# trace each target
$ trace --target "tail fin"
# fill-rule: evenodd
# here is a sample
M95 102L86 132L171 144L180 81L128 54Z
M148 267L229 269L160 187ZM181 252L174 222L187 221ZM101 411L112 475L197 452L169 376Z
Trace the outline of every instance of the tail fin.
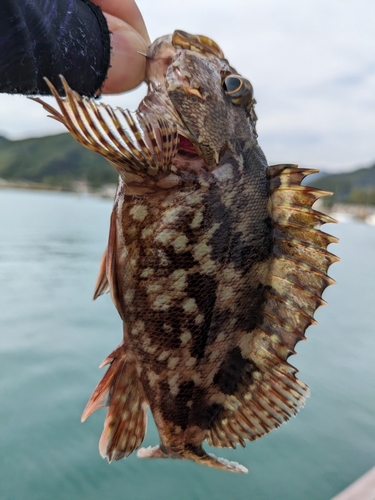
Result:
M186 457L202 465L206 465L212 467L236 473L247 473L248 469L242 465L237 462L228 460L224 458L217 457L213 454L206 454L202 455L203 456L192 454L186 455Z
M128 357L123 344L122 344L104 360L100 367L110 364L106 373L95 389L83 412L82 421L99 408L108 406L109 408L104 424L104 429L99 442L99 449L102 456L107 458L109 462L120 459L129 455L140 446L145 436L147 424L147 403L136 370L134 361Z
M188 459L200 464L236 473L247 473L249 469L236 462L217 457L212 454L207 454L202 447L196 450L187 448L177 455L169 455L161 450L159 446L142 448L136 453L139 458L175 458Z

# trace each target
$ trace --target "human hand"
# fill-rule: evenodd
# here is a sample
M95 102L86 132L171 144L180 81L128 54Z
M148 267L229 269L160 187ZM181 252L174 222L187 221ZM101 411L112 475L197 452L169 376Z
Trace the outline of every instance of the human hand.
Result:
M150 44L150 40L141 14L134 0L91 0L101 8L108 22L108 27L111 32L111 52L110 67L107 74L107 78L104 83L101 92L105 94L125 92L137 86L145 79L146 61L145 57L137 52L147 53L147 49Z

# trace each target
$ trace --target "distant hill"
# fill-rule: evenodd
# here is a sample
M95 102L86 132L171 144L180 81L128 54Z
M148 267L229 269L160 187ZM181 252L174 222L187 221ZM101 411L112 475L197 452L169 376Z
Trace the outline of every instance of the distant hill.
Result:
M8 181L25 181L33 183L41 183L48 187L57 187L68 190L72 189L75 181L84 181L93 189L99 188L105 184L117 183L117 174L115 170L103 157L84 148L67 133L57 135L13 141L0 136L0 177ZM370 204L375 205L375 164L368 168L362 168L349 173L331 174L324 172L308 178L306 183L334 193L332 197L322 200L327 204L331 205L337 202L342 203Z
M375 164L368 168L362 168L351 172L336 174L329 174L315 179L312 175L311 182L309 177L307 184L329 191L333 192L333 196L324 198L323 201L328 205L332 205L335 203L349 203L371 205L375 205Z
M57 135L13 141L0 136L0 177L8 181L26 181L40 183L54 187L58 186L67 190L71 189L73 181L86 181L91 188L98 188L104 184L116 183L118 175L113 167L101 156L84 148L67 133Z

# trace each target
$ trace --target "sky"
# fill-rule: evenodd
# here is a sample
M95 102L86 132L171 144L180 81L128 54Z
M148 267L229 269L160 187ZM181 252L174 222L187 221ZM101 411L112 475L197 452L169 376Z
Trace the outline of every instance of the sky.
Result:
M375 2L371 0L191 0L138 0L138 4L143 14L152 40L176 29L209 36L220 45L231 65L252 82L257 103L259 142L270 163L297 163L304 167L316 167L328 172L340 172L374 164L375 160ZM63 126L47 117L41 106L21 96L0 95L0 135L13 139L50 135L64 131ZM103 97L102 101L111 105L134 110L145 93L145 86L129 93Z

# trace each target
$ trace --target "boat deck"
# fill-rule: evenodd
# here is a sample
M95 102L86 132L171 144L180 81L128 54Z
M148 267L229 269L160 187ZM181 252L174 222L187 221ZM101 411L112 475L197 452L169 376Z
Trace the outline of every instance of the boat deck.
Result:
M349 486L339 494L332 498L332 500L375 500L375 466Z

